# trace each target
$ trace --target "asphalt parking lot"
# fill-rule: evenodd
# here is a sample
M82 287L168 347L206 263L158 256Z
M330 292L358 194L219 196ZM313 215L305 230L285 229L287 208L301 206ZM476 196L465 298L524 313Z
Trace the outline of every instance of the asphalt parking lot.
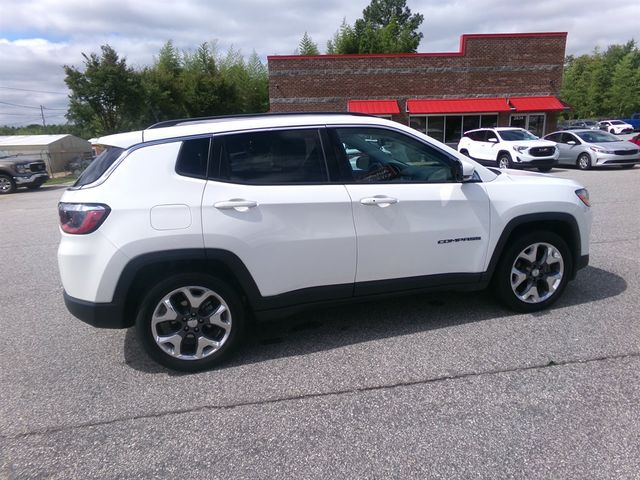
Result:
M97 330L74 319L65 309L55 258L58 240L56 204L63 190L54 187L0 196L0 478L268 478L445 478L638 479L640 463L640 166L630 170L596 170L555 169L552 174L576 179L589 188L594 212L590 266L580 272L553 309L535 314L514 314L501 308L487 292L408 297L360 305L319 310L253 329L247 342L231 362L218 370L192 375L175 374L153 364L139 349L133 331Z

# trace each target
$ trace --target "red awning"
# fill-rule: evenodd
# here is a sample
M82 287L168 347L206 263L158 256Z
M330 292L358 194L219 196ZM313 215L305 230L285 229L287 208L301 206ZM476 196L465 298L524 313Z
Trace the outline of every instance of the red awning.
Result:
M553 96L540 96L538 97L513 97L509 98L509 101L518 112L545 111L561 111L569 108L557 98Z
M510 111L510 106L506 98L462 98L458 99L451 99L407 100L407 111L411 114L437 114L460 113L484 113L503 112Z
M348 100L348 111L350 112L363 113L375 115L386 115L399 114L400 112L397 101L395 100Z

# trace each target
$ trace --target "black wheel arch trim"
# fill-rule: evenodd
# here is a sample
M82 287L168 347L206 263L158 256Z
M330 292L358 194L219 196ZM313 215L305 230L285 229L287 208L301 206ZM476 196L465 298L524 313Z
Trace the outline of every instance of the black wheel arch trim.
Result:
M574 279L578 269L585 267L588 263L588 255L583 256L581 252L581 240L579 227L576 218L569 213L561 212L542 212L522 215L514 218L509 221L503 230L493 252L486 273L486 281L490 280L505 249L508 241L515 230L528 224L538 224L542 222L558 222L568 226L571 238L566 239L572 255L572 270L570 273L570 279Z

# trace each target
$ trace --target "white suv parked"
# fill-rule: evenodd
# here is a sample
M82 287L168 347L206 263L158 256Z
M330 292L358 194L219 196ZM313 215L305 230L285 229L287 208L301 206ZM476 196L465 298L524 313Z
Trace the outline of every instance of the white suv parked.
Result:
M411 292L482 289L490 285L507 307L530 313L553 304L579 269L588 264L591 217L587 190L571 180L486 168L407 126L379 118L349 114L267 114L241 117L164 122L146 130L103 137L99 143L110 146L62 196L59 208L62 235L58 256L66 306L76 317L96 327L123 328L135 325L144 348L156 361L171 368L193 371L209 368L221 361L240 340L248 319L264 320L318 305Z
M554 142L541 140L523 128L502 127L473 130L466 132L458 145L459 152L476 160L503 168L536 168L540 171L545 172L550 171L558 162L559 152Z

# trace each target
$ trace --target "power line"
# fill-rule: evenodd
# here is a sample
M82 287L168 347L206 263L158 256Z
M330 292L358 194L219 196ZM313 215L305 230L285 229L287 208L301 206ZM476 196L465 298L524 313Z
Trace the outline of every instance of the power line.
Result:
M16 107L24 108L28 108L40 110L40 106L34 107L36 106L30 106L22 105L6 102L0 101L0 104L3 104Z
M0 89L12 90L30 92L40 93L55 94L64 95L68 95L68 92L59 92L49 91L37 90L18 88L12 87L8 87L0 86Z

